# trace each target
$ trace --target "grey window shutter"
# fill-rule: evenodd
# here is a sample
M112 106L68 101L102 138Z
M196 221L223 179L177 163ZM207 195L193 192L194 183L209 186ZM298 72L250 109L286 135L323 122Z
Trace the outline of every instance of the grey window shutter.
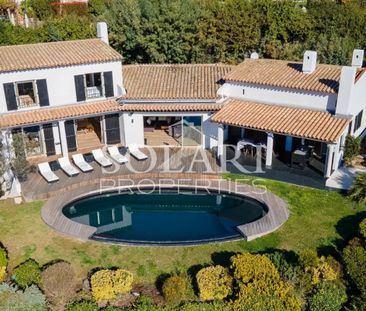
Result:
M46 79L36 80L37 86L39 102L39 105L42 106L49 106L49 99L48 92L47 83Z
M106 115L105 118L106 134L107 144L114 144L119 143L121 142L120 135L119 118L119 114L113 114L111 115Z
M78 75L74 76L76 95L76 97L78 102L83 101L85 101L86 98L85 91L84 76L82 75Z
M65 122L65 132L67 141L68 151L71 152L76 151L77 149L76 141L75 130L74 120L69 120Z
M53 127L52 123L48 124L44 124L43 127L44 136L46 149L46 153L48 156L56 154L55 147L53 132Z
M113 79L113 75L111 71L109 72L104 72L104 83L105 93L105 97L114 97L114 92Z
M17 101L15 92L14 83L6 83L4 84L3 84L6 101L8 111L18 110L17 104Z

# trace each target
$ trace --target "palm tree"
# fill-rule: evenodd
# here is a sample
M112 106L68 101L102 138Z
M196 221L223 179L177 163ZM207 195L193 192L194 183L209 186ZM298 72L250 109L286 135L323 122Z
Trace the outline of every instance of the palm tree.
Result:
M349 191L349 197L353 200L359 203L366 204L366 173L362 173L354 179L352 186Z

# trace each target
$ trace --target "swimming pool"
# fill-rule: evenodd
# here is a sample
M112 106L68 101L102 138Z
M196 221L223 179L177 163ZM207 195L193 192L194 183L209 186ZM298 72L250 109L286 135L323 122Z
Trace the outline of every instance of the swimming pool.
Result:
M92 239L118 242L140 244L193 244L241 238L240 232L235 228L239 225L250 223L259 219L267 213L267 209L265 205L254 199L244 196L214 192L200 191L187 189L183 190L164 189L159 191L146 190L142 193L138 192L113 193L84 197L65 206L62 211L65 216L75 222L97 228Z

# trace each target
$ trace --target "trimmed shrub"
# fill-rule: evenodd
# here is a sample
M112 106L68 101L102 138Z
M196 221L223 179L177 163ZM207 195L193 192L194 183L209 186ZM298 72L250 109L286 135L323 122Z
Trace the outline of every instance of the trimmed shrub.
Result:
M35 261L31 259L29 259L14 269L14 272L12 277L17 284L22 288L28 287L29 286L33 284L38 285L42 284L41 283L42 276L41 275L41 270L38 263Z
M325 310L330 311L339 311L342 307L342 306L347 300L346 289L343 284L334 282L325 281L318 284L315 288L313 293L308 302L308 306L310 311L321 311Z
M1 247L0 248L0 266L4 266L7 267L8 261L7 257L7 253L5 249Z
M236 298L232 303L233 310L267 310L286 311L290 310L295 311L301 311L301 301L295 294L293 287L281 280L273 281L275 280L269 281L268 280L255 278L250 283L242 284L240 286L239 292Z
M128 271L121 269L115 271L106 269L100 270L94 273L91 278L91 286L93 298L97 301L102 301L115 300L117 297L117 295L129 292L132 288L133 279L133 275Z
M302 267L304 270L308 270L308 269L317 267L319 264L319 259L317 254L316 251L309 249L307 249L299 253L299 263Z
M200 299L204 301L209 300L221 300L232 294L232 285L233 281L227 270L223 267L218 265L201 269L197 274L196 277L200 295Z
M343 250L342 257L345 265L345 269L348 276L349 276L353 283L366 298L366 250L359 239L355 239L350 242L350 244Z
M170 305L179 305L183 302L192 299L194 296L191 280L189 276L185 274L179 275L173 275L166 279L163 285L162 290L163 295L166 301Z
M101 270L94 273L91 278L91 286L93 298L97 301L112 300L116 298L115 292L113 286L113 271L109 270Z
M132 273L126 270L122 269L118 269L114 272L113 279L113 283L114 291L118 294L127 293L131 291L133 282L133 277Z
M6 277L6 270L8 262L6 250L4 248L0 247L0 282L4 281Z
M75 291L77 283L75 274L73 269L69 263L65 262L58 262L47 267L42 273L42 282L45 294L49 301L53 304L59 307L65 306L67 304L73 299L75 295Z
M261 279L271 281L280 279L279 273L275 266L272 262L267 256L255 254L245 253L246 254L241 254L231 257L231 267L233 270L235 279L245 283L249 282L255 279Z
M23 291L19 290L15 287L12 287L4 283L0 285L0 310L22 311L42 311L46 310L46 300L43 294L37 286L33 285L27 288Z
M236 255L231 258L232 267L235 279L239 282L239 291L235 299L232 303L233 310L301 310L301 302L295 294L293 287L281 280L279 273L272 261L267 256L263 255L245 253L245 254Z
M99 311L99 309L97 305L93 302L89 301L79 301L81 302L77 302L70 305L66 308L66 311Z

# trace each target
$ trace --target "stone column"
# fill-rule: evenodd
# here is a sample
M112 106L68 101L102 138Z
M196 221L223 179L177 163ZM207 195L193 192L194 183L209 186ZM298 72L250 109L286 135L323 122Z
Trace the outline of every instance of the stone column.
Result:
M60 120L59 122L58 120L59 133L61 145L61 148L63 157L67 157L68 155L68 148L66 136L65 125L65 120Z
M265 160L266 166L267 168L271 168L272 164L273 152L273 148L274 134L272 133L267 133L267 141L266 158L266 162Z
M224 125L220 124L218 127L218 139L217 146L218 144L217 153L217 157L220 162L220 164L222 159L224 148Z
M325 178L329 178L332 172L332 164L334 151L335 145L333 144L328 144L327 147L327 152L325 164L324 176Z

